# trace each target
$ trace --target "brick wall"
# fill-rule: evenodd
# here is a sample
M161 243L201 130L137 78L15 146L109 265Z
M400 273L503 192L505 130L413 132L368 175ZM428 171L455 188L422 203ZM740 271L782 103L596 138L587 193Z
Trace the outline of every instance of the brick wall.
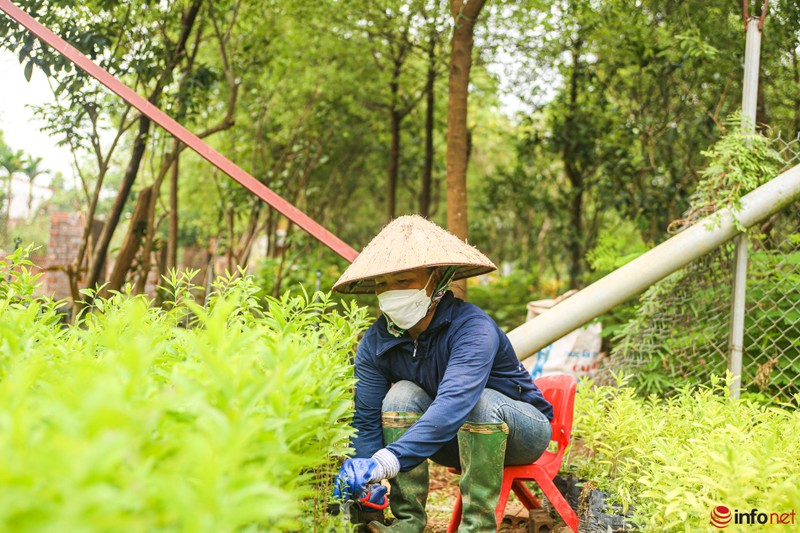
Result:
M56 300L71 299L68 276L63 270L75 260L82 240L84 229L83 216L79 213L52 213L50 217L50 224L48 250L46 254L32 255L29 259L36 267L33 273L40 273L40 287L36 294L51 296ZM210 256L208 249L194 246L182 248L179 269L195 268L200 271L193 281L197 285L204 288L207 283L207 273ZM151 296L155 295L157 285L163 284L158 277L158 262L164 260L160 252L153 252L151 267L145 289L146 293ZM87 274L90 250L85 255L78 284L83 289ZM217 275L223 273L228 266L226 257L222 256L215 259L215 271ZM104 282L113 265L113 257L107 261L99 282ZM102 229L102 221L95 220L93 228L93 240L96 241ZM5 259L1 251L0 260Z
M52 295L56 299L67 298L71 297L68 278L63 268L75 261L81 242L84 230L84 223L83 216L79 213L52 213L50 221L50 228L47 263L46 270L42 280L44 294ZM96 241L102 227L102 221L94 220L93 236ZM87 274L88 254L87 252L81 271L80 287ZM105 271L101 279L101 283L105 276Z

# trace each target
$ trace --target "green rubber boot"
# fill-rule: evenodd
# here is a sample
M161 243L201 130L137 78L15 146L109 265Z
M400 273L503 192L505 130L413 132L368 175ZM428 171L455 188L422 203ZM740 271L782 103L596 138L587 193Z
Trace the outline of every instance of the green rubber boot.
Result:
M471 533L484 532L496 532L498 527L495 514L501 488L508 431L508 427L505 423L485 424L465 423L458 432L458 441L462 472L460 480L460 490L462 497L462 519L458 530Z
M368 527L371 532L423 533L427 522L427 517L425 509L429 487L428 461L424 462L408 472L401 472L389 481L390 487L389 497L390 507L395 519L389 526L376 522L371 522ZM382 420L384 440L385 445L396 442L421 416L417 413L393 412L382 413Z

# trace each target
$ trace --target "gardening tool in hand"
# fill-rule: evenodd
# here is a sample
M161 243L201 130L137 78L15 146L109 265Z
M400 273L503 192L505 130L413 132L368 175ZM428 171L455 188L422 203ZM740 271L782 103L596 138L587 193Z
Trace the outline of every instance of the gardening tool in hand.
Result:
M387 488L379 483L374 483L366 486L364 491L357 501L350 499L343 500L339 505L332 504L328 509L331 514L336 515L340 512L349 520L351 516L351 507L355 504L359 509L364 510L381 511L387 508L389 504L387 493Z
M375 459L369 458L346 459L336 478L334 484L333 496L336 501L341 502L338 510L342 512L348 520L352 522L354 518L361 518L361 514L382 515L382 510L388 506L388 500L386 496L387 488L376 482L382 478L380 465ZM356 510L355 517L351 515L351 506L356 503ZM337 512L329 508L329 511Z
M365 491L357 503L363 508L367 508L377 510L383 510L387 508L389 504L387 493L387 487L379 483L374 483L367 486Z

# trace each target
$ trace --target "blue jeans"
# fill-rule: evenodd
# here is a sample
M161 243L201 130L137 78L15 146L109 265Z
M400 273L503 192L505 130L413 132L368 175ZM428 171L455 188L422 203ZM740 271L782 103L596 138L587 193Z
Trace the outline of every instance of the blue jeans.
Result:
M529 464L535 461L545 450L549 444L551 436L550 420L535 407L524 402L513 400L499 392L491 389L485 389L476 405L468 415L466 422L481 424L506 422L509 430L504 464L509 465ZM382 412L406 412L423 414L433 401L423 389L409 381L399 381L393 385L384 399L382 406ZM444 444L440 450L430 458L438 463L450 467L460 467L459 461L457 437Z

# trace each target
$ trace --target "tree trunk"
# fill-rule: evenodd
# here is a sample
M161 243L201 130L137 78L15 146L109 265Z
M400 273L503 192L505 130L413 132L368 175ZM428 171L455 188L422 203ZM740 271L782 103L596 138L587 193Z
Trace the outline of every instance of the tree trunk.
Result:
M434 144L433 140L434 130L435 94L436 64L435 50L436 40L432 35L428 49L428 64L426 90L425 149L421 191L420 196L420 214L424 217L429 217L431 194L432 176L434 152Z
M93 288L98 284L107 254L110 241L117 226L123 209L138 174L138 170L145 151L151 123L149 118L141 116L139 120L139 130L133 144L132 153L116 198L106 221L94 252L92 263L87 283L88 288ZM181 34L177 42L173 53L157 81L154 89L148 100L151 104L158 106L164 88L169 81L175 68L184 54L188 40L193 28L203 0L194 0L182 18L181 23Z
M226 253L227 265L228 265L227 270L231 273L235 273L234 250L233 252L234 243L235 221L235 205L231 205L231 207L226 211L227 233L227 249Z
M259 228L263 203L259 201L253 203L250 210L250 214L246 230L243 233L235 250L235 258L236 264L243 267L247 265L252 247L257 236Z
M87 282L87 288L95 288L101 280L102 271L105 264L109 243L118 224L124 207L136 178L141 161L145 151L151 122L149 118L141 115L137 135L134 141L131 157L113 205L107 217L98 241L95 246L90 270Z
M540 279L545 270L548 256L553 255L547 253L545 245L552 226L552 219L548 216L546 214L541 227L537 235L535 247L536 261L536 273Z
M583 207L584 181L583 171L579 168L575 146L575 140L571 137L567 137L564 142L562 156L566 173L571 185L570 219L571 225L569 249L570 262L569 271L569 289L575 289L579 287L582 272L583 254L582 238L583 234ZM580 55L583 43L581 39L575 39L572 48L572 66L570 78L570 98L568 115L566 119L564 136L568 136L569 132L578 131L574 125L578 111L578 81L580 74Z
M391 141L389 162L387 172L387 224L396 216L396 194L399 171L401 123L405 115L400 108L400 78L404 62L405 52L403 52L393 59L392 77L390 83L390 92L391 96L389 109L390 117L390 127Z
M400 130L401 116L399 111L394 107L390 110L391 124L391 143L389 163L387 173L387 223L394 218L396 210L396 193L398 177L400 146Z
M759 70L757 90L756 121L755 127L757 132L764 134L766 129L768 129L770 121L765 103L764 86L764 78L760 68Z
M578 289L580 284L583 268L582 269L583 257L583 248L581 240L583 233L583 218L582 214L583 206L583 189L581 184L573 186L571 207L570 214L572 238L569 247L570 258L569 285L569 289Z
M475 20L485 4L485 0L471 0L466 3L462 0L450 0L451 14L454 20L454 30L451 42L451 53L449 73L449 85L446 164L447 170L447 222L449 231L459 238L466 241L468 236L467 195L466 179L468 155L467 115L468 89L471 68ZM453 290L456 295L466 299L466 285L465 280L453 283Z
M154 188L150 186L142 190L137 200L130 222L124 244L120 250L108 283L98 295L107 296L110 291L119 291L124 283L131 264L138 250L142 239L147 234L147 220Z
M169 201L170 215L169 220L168 239L166 257L166 270L177 268L178 230L178 187L179 165L179 154L174 161L170 178Z
M267 211L267 218L265 222L265 233L267 236L267 249L266 253L267 257L272 258L277 257L278 250L277 245L277 224L278 214L276 210L270 207Z
M151 259L154 240L158 225L155 215L157 202L160 195L160 190L164 179L176 163L180 153L181 145L176 138L173 143L173 151L162 161L162 165L156 178L153 184L149 187L152 191L152 198L149 205L146 222L147 222L144 242L142 245L140 270L144 273L140 277L135 286L134 294L144 294L146 291L146 284L151 268ZM158 282L161 278L156 278Z

